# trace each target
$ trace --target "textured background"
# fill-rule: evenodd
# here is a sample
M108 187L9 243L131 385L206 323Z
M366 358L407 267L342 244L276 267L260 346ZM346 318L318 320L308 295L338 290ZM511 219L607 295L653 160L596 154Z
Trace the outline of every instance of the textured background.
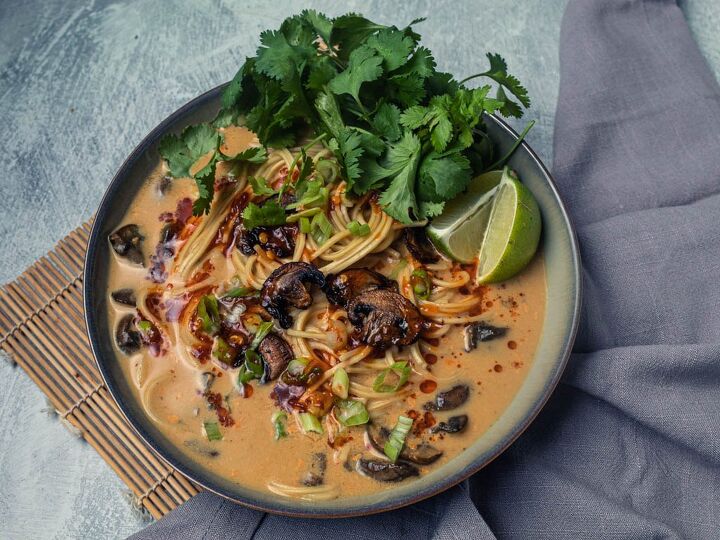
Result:
M558 85L558 32L565 0L504 0L389 2L262 2L168 1L132 0L125 3L0 0L0 135L4 152L0 152L0 239L0 284L10 280L91 214L118 165L147 132L173 110L196 95L230 78L245 56L253 53L260 30L278 25L282 18L305 7L314 7L335 15L353 9L381 22L401 24L421 15L430 19L418 28L442 69L463 77L485 66L484 51L502 52L512 71L526 84L534 101L528 117L538 121L528 139L546 161L550 163L553 121ZM43 397L21 370L0 361L0 538L121 538L139 529L145 524L126 499L124 486L88 445L73 437L45 409ZM720 3L715 0L687 0L681 4L702 50L716 75L720 72Z

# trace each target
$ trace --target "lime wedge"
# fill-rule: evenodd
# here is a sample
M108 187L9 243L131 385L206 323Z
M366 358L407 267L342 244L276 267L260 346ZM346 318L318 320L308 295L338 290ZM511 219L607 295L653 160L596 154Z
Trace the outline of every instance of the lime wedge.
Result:
M492 207L480 248L476 279L479 284L493 283L506 280L520 272L532 259L537 249L542 228L540 210L534 197L528 188L522 184L516 176L506 168L501 182L494 194Z
M438 249L453 259L461 262L470 263L477 258L480 242L484 236L491 210L494 195L503 175L503 171L490 171L473 179L465 192L446 204L442 214L434 219L427 228L427 234Z

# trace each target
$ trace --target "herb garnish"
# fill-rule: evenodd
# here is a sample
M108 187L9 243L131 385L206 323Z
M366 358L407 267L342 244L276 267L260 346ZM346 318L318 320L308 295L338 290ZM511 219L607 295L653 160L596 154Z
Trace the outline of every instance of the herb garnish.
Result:
M508 74L505 61L498 54L487 54L491 68L457 83L450 74L439 72L429 50L419 45L420 36L410 27L422 18L403 28L381 25L353 13L332 19L310 9L285 20L278 30L262 32L255 57L248 58L223 93L221 110L214 125L225 125L241 117L266 148L296 145L312 129L336 155L350 194L361 195L375 189L380 193L379 201L385 212L405 224L441 214L445 203L463 191L472 177L491 164L482 113L519 117L530 102L526 90L514 76ZM219 153L220 137L210 123L186 129L182 136L161 143L161 154L168 162L171 174L185 176L200 156L213 152L212 160L194 175L201 193L194 212L207 211L211 203L215 161L223 158ZM493 96L491 84L470 89L463 83L478 77L488 78L498 86Z

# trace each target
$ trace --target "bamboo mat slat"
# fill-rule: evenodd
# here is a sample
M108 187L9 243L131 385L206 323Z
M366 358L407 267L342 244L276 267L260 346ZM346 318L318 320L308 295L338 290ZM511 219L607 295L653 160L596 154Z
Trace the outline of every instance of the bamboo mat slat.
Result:
M14 281L0 288L0 349L22 368L48 398L61 420L67 423L89 443L117 474L133 493L136 504L158 519L199 492L200 488L160 459L136 434L123 417L104 384L92 356L85 328L82 297L82 269L90 228L89 221L60 241L51 252L34 263Z

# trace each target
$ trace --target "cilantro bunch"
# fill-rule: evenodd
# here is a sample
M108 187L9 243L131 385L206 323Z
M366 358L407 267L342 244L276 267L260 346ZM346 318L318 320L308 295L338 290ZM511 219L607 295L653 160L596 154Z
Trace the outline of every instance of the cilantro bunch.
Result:
M310 9L285 20L278 30L263 31L255 57L248 58L223 93L221 110L214 125L226 125L242 119L266 147L294 146L311 135L318 136L336 155L351 194L361 195L375 189L380 194L379 201L385 212L404 223L440 215L445 203L463 191L473 175L490 165L492 146L486 135L481 116L484 112L519 117L530 102L525 89L516 78L508 74L505 62L499 55L487 54L490 69L459 82L450 75L436 70L436 64L429 49L419 45L420 37L410 26L423 20L415 20L403 29L377 24L357 14L348 14L332 19ZM495 82L496 91L490 83L477 88L467 88L463 83L481 76ZM207 145L198 144L201 151L213 145L207 140Z

